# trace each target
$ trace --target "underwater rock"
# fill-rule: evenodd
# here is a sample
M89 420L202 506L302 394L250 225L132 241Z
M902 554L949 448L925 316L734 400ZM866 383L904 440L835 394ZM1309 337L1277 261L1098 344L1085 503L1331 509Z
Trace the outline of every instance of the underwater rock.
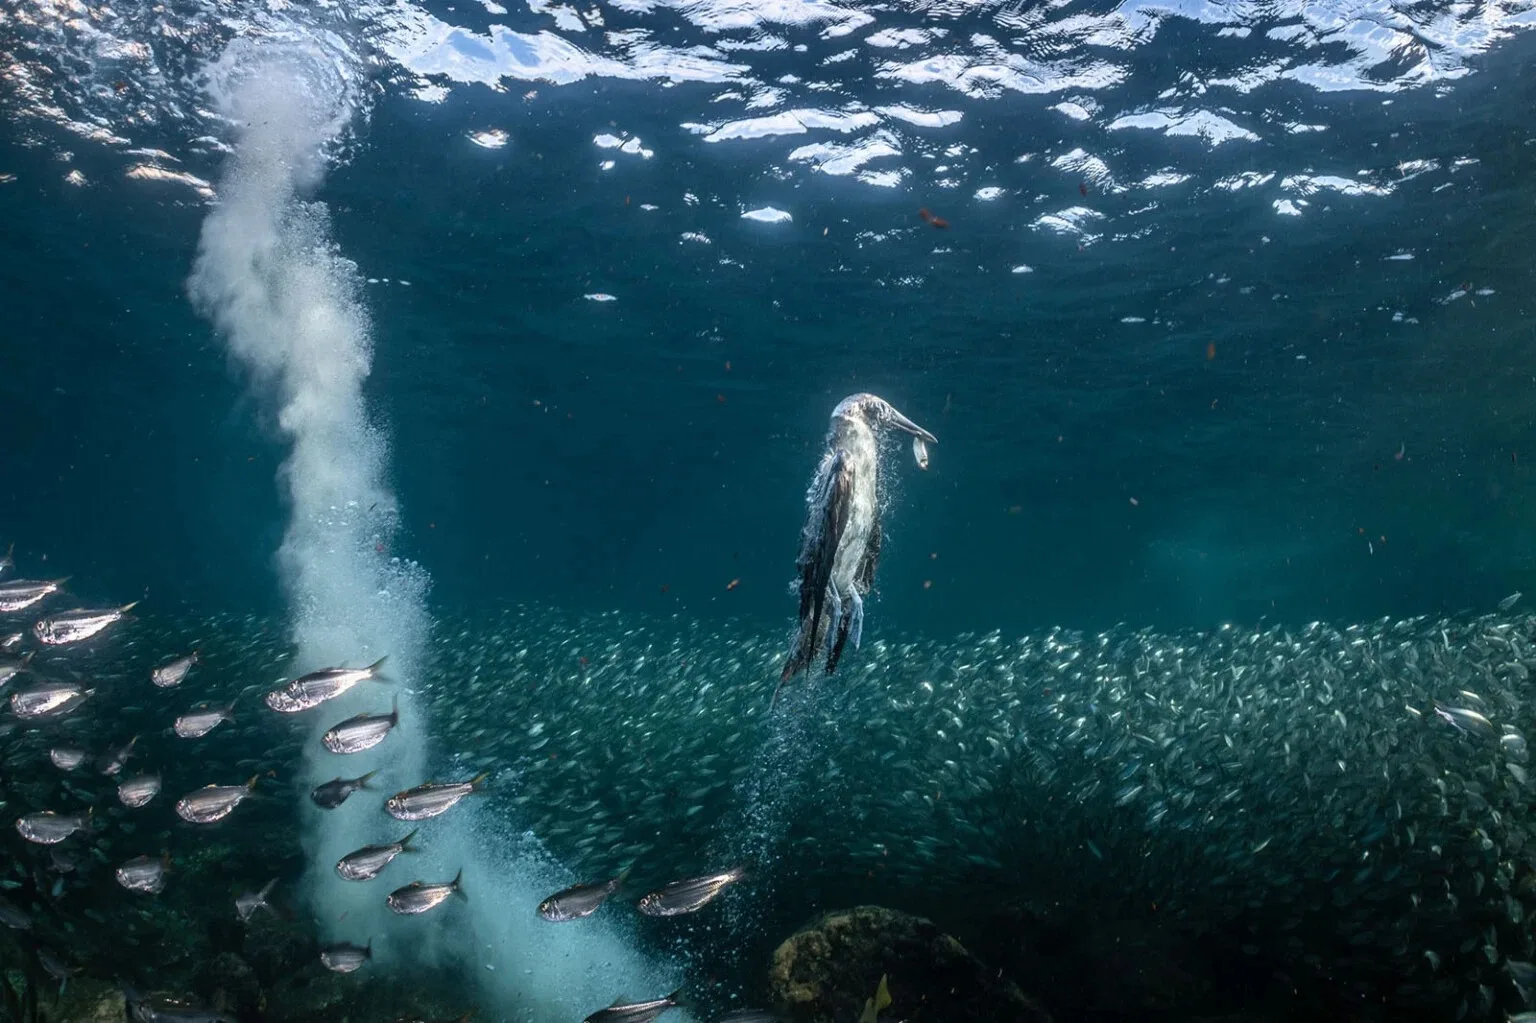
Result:
M1055 1014L1066 1019L1129 1013L1139 1016L1217 1014L1250 1004L1254 980L1246 974L1252 967L1238 951L1235 942L1202 941L1174 924L1132 917L1119 919L1058 909L1043 910L1023 905L999 905L981 918L978 925L964 930L977 952L1030 990L1038 991Z
M1012 984L984 966L959 943L927 920L874 905L829 913L784 941L773 954L769 986L773 999L794 1023L842 1023L859 1019L866 1000L873 995L884 974L893 1003L885 1013L890 1020L926 1021L963 1020L973 1023L1048 1023L1052 1017Z
M123 992L113 984L87 978L80 978L69 983L63 996L54 1005L45 1005L46 1018L52 1023L122 1023L128 1016Z
M255 926L250 927L244 938L242 958L250 964L263 984L273 986L285 979L299 975L318 961L318 945L312 934L300 928L262 920Z
M222 953L200 964L194 977L193 988L199 997L212 1007L233 1013L243 1018L255 1018L264 1010L264 997L262 987L252 966L239 956L232 953Z

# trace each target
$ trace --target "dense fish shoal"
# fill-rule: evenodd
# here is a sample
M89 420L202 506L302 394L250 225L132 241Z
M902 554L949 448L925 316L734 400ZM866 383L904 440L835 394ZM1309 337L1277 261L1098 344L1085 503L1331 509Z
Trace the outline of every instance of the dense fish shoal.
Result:
M754 869L717 911L744 916L776 941L815 910L870 901L927 912L959 934L1005 903L1042 914L1113 915L1132 905L1177 925L1246 935L1243 951L1299 985L1329 983L1408 1013L1487 1019L1523 1007L1510 977L1536 955L1529 924L1536 902L1536 844L1529 842L1536 618L1510 613L1348 625L1263 625L1174 634L1130 629L894 641L871 634L832 677L797 680L767 709L785 657L786 632L753 624L522 608L436 619L426 676L412 684L430 723L436 777L459 780L491 772L478 798L534 836L580 880L632 873L635 893L751 860ZM310 789L295 787L307 726L282 715L245 713L196 750L168 730L189 696L151 684L152 666L199 641L200 671L220 681L197 699L222 701L285 676L292 655L279 621L230 616L170 618L148 613L121 624L110 648L39 653L39 671L86 673L112 716L81 710L59 721L4 723L8 813L97 807L105 825L101 859L115 865L137 854L214 861L257 887L270 876L303 873L299 851L238 841L241 833L292 834ZM156 941L198 870L178 865L153 903L88 876L49 873L47 848L26 846L10 870L19 886L6 894L88 961L116 962ZM126 773L154 764L169 795L261 775L280 798L255 800L206 835L89 795L89 782L48 762L50 747L109 750L139 735ZM205 888L195 897L210 906L229 894Z

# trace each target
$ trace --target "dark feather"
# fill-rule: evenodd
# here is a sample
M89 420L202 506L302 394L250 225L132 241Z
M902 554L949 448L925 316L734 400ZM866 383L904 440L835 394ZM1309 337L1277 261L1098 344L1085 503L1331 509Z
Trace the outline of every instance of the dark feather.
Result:
M822 488L813 503L820 506L821 518L808 520L802 535L802 546L796 563L800 585L799 629L794 648L781 673L781 682L786 681L809 666L819 646L819 632L826 601L826 594L838 548L847 526L855 478L852 460L840 448L835 454Z

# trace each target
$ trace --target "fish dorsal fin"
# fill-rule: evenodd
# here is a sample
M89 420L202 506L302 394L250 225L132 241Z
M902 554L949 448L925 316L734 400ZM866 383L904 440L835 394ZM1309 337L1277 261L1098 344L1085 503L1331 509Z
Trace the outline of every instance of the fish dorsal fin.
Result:
M877 1011L888 1007L893 1003L888 988L887 975L882 975L874 998L875 1007Z

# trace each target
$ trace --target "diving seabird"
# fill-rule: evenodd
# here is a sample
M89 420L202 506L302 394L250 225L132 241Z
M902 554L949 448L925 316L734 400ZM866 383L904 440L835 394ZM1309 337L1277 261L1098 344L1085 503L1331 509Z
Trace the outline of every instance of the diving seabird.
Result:
M927 445L937 439L876 395L863 393L844 398L833 410L826 448L807 493L807 512L796 563L800 602L798 631L779 684L808 669L824 644L827 648L825 671L834 672L847 641L860 645L864 596L871 589L881 544L878 480L878 429L891 425L913 435L913 454L920 468L928 468Z

